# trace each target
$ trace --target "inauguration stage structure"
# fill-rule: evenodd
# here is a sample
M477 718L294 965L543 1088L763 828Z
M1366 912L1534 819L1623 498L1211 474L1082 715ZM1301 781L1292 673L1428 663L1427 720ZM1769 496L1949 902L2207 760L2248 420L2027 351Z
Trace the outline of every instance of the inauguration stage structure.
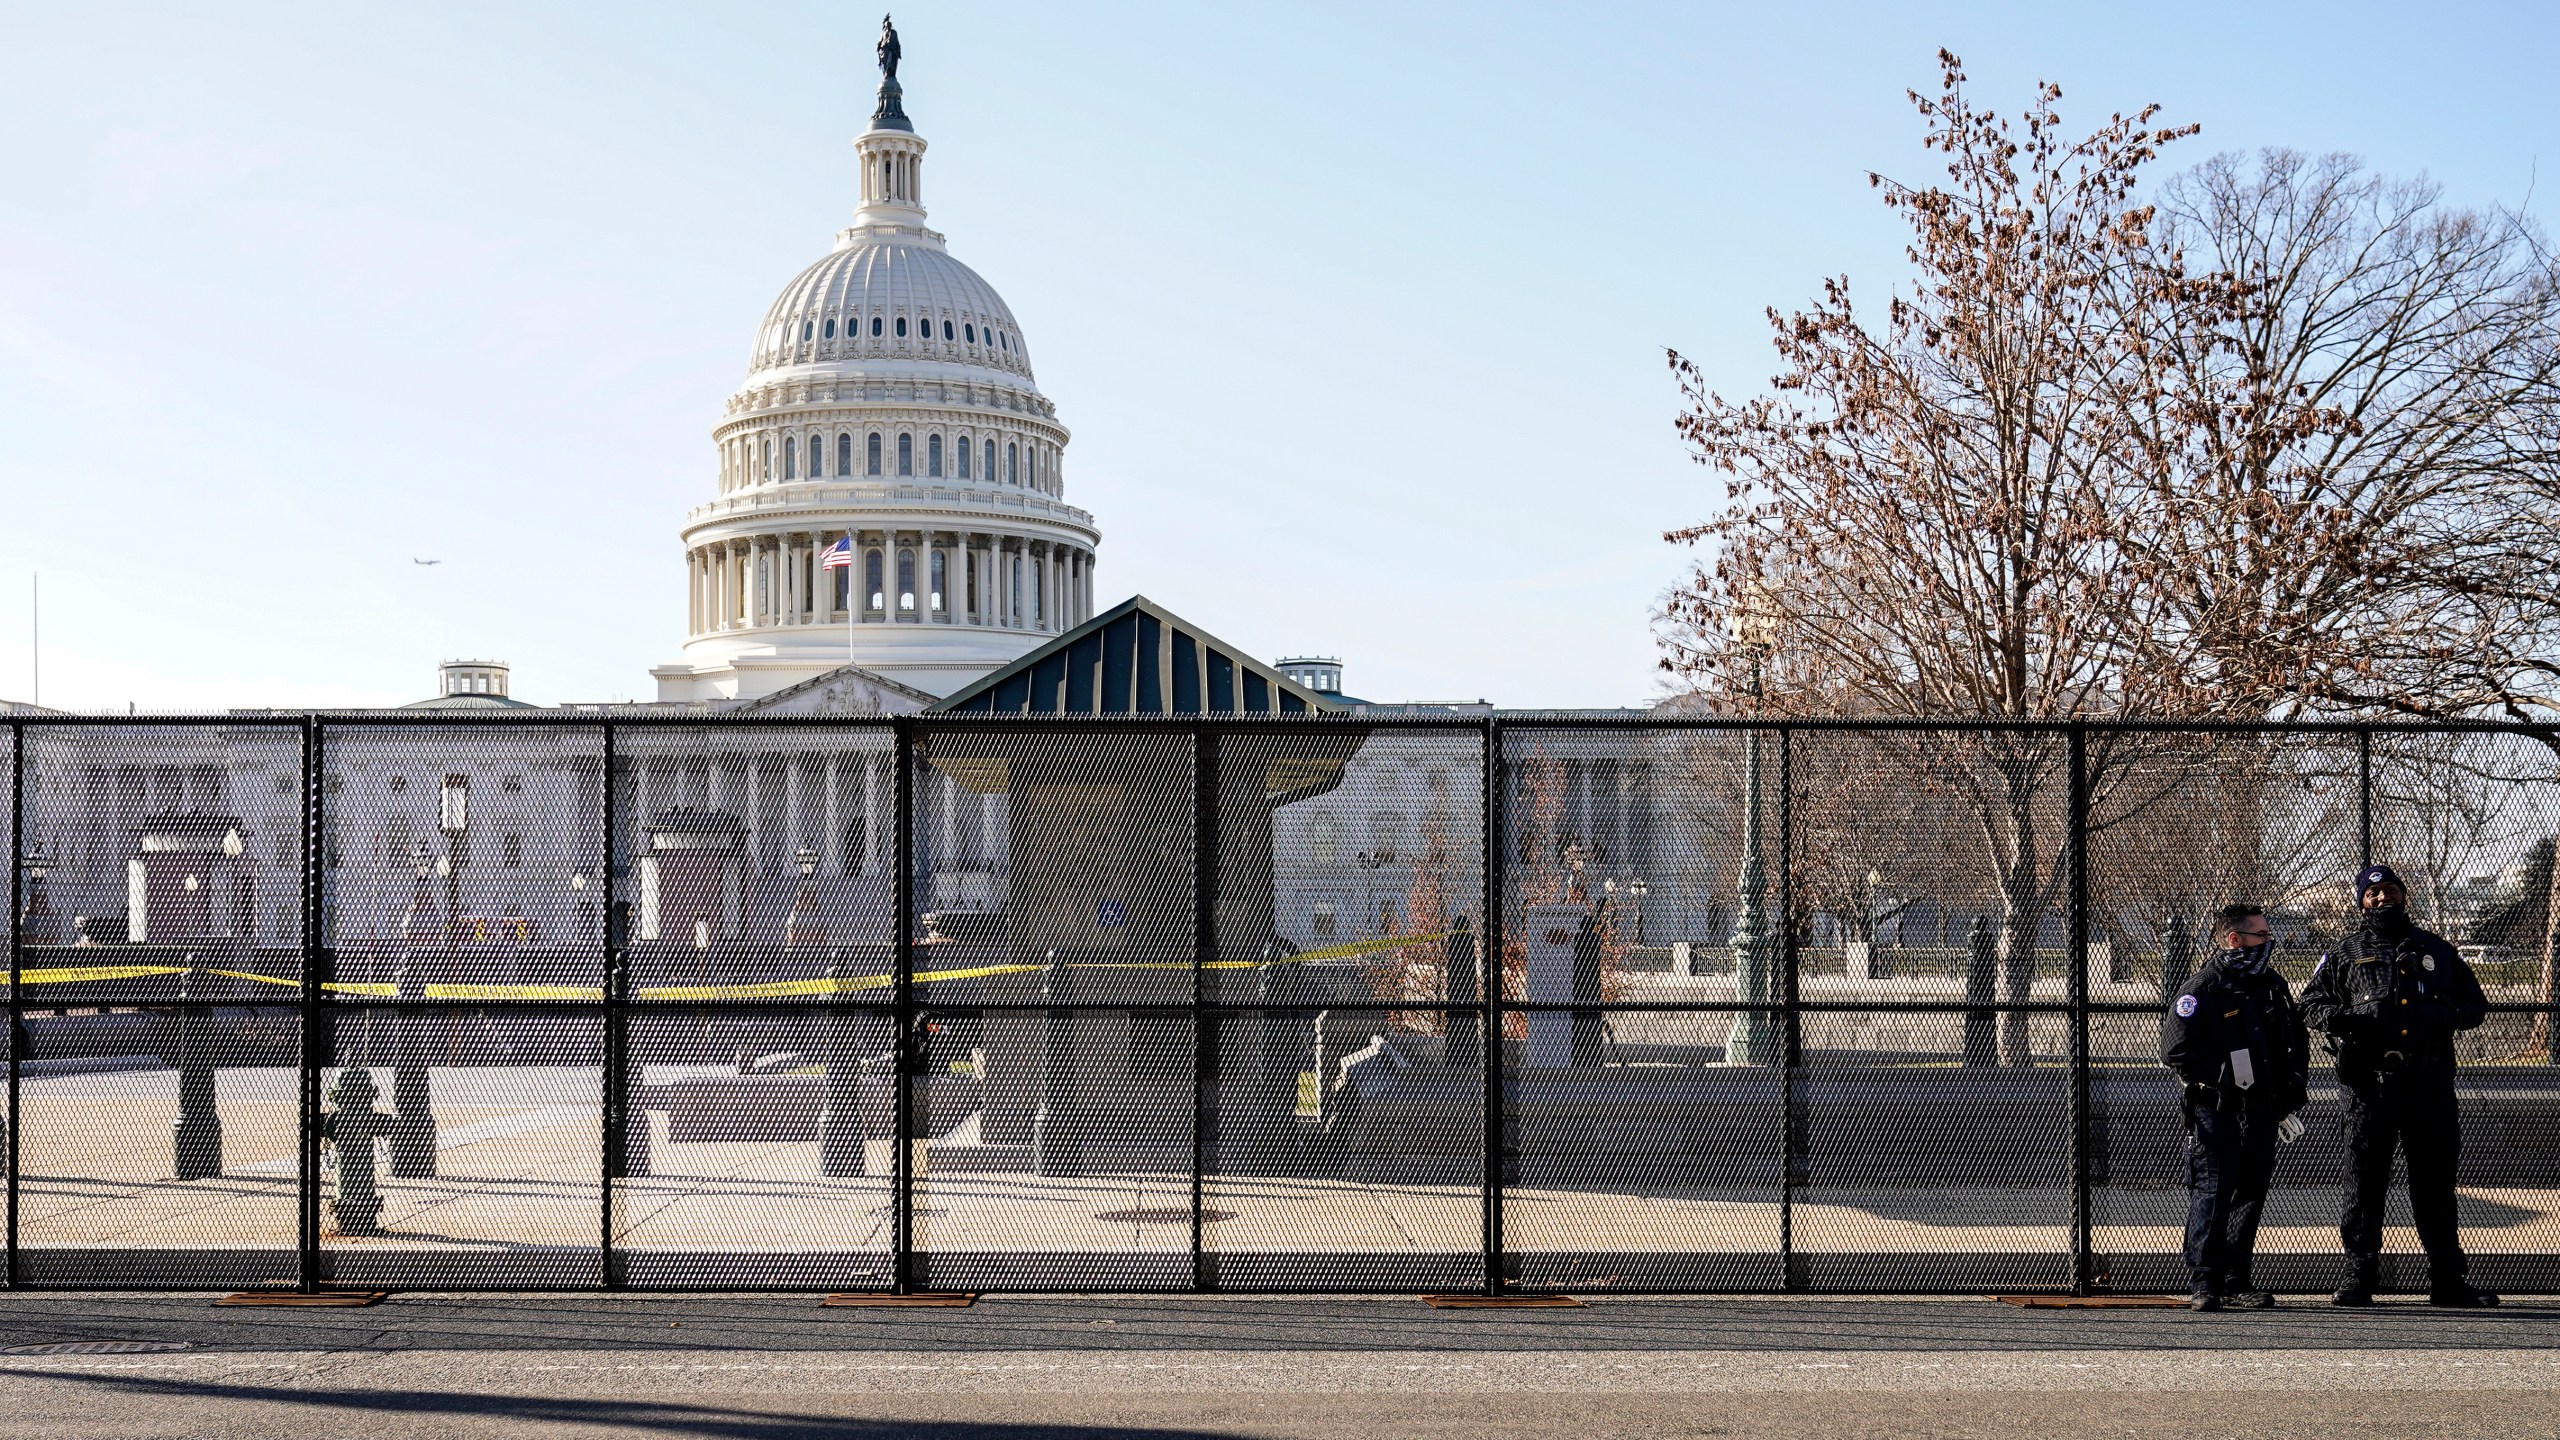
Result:
M803 1289L807 1290L2109 1291L2182 1284L2179 1094L2154 1057L2159 1007L2208 955L2211 912L2234 898L2266 905L2296 984L2354 918L2345 878L2370 858L2408 875L2421 920L2464 947L2494 1003L2463 1043L2463 1216L2477 1280L2496 1289L2560 1290L2560 1070L2552 1067L2551 840L2560 818L2552 732L2524 727L1824 721L1555 715L745 720L619 712L8 720L7 1275L12 1286ZM2257 1277L2276 1289L2335 1280L2338 1096L2316 1074L2308 1137L2282 1156ZM2413 1234L2393 1212L2398 1284L2424 1283Z

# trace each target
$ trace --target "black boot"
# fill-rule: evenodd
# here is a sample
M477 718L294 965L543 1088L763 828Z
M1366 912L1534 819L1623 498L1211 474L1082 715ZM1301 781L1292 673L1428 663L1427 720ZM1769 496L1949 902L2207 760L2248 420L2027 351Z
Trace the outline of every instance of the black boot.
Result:
M2429 1305L2450 1308L2490 1308L2500 1304L2500 1296L2475 1289L2466 1280L2457 1278L2441 1284L2432 1285L2429 1296Z
M2343 1307L2364 1307L2372 1305L2378 1278L2378 1257L2364 1256L2350 1256L2345 1277L2331 1296L2331 1304Z

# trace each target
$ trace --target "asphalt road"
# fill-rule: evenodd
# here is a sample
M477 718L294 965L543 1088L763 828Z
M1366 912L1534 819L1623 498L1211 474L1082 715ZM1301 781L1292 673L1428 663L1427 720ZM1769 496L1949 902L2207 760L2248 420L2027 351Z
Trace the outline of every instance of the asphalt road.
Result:
M2300 1303L2271 1313L2207 1315L2155 1310L2024 1310L1979 1300L1605 1299L1584 1310L1440 1312L1405 1297L996 1298L954 1310L820 1309L805 1296L397 1296L379 1307L343 1310L211 1309L206 1295L0 1294L0 1347L73 1342L185 1343L187 1350L0 1356L0 1428L14 1436L708 1436L779 1440L820 1435L962 1437L1221 1436L2301 1436L2560 1436L2560 1302L2463 1315L2397 1303L2359 1314Z

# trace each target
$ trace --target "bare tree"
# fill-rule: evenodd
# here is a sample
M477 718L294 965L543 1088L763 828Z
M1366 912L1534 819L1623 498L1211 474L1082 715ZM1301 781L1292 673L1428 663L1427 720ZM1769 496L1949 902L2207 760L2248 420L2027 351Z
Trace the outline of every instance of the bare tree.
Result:
M1736 614L1767 611L1766 708L1788 714L2249 719L2308 714L2526 715L2560 709L2560 601L2548 577L2560 498L2560 282L2538 236L2519 217L2444 210L2432 188L2376 181L2346 161L2216 160L2167 189L2164 211L2136 201L2137 179L2185 129L2154 128L2151 108L2066 141L2048 84L2016 126L1970 106L1959 61L1943 53L1940 93L1913 97L1947 180L1924 187L1870 177L1909 226L1912 278L1872 329L1837 278L1809 311L1770 318L1782 364L1768 395L1729 403L1675 352L1684 434L1699 461L1727 473L1726 504L1706 523L1667 536L1704 554L1660 620L1666 667L1712 703L1738 709ZM2065 865L2054 816L2065 774L2058 738L1985 729L1962 744L1906 748L1909 767L1966 801L2002 894L2001 1000L2025 999L2039 919L2056 901ZM2105 732L2090 739L2091 813L2103 824L2139 824L2175 793L2177 766L2134 763L2144 748ZM2015 1016L2001 1034L2002 1060L2022 1063L2026 1028Z

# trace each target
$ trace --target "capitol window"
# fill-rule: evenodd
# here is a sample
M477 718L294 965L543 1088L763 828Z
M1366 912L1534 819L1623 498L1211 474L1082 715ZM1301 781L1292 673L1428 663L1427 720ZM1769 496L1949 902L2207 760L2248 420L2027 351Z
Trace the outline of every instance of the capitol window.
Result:
M999 331L998 337L1001 348L1009 352L1010 347L1009 342L1009 337Z
M900 316L895 319L894 331L897 338L904 338L908 332L908 319L904 316Z
M836 321L833 317L829 317L823 322L822 333L822 338L830 339L834 338L836 330Z
M850 477L853 473L852 436L848 433L840 433L837 439L837 459L836 474L841 477Z
M902 432L898 437L897 450L897 475L910 477L913 473L913 437L911 433Z
M974 324L963 324L964 338L966 342L973 345L977 343L977 338Z
M868 594L867 608L876 610L884 607L884 598L882 582L883 572L883 559L880 550L874 549L867 552L865 566L866 589Z
M957 462L957 478L967 479L971 477L972 442L964 435L957 440L955 457Z
M786 438L783 448L783 478L787 480L797 478L797 458L798 452L796 443Z
M823 436L813 435L808 438L807 476L811 479L821 478L825 474Z
M943 598L946 574L946 555L941 549L935 549L930 555L930 597L929 608L936 611L944 609Z
M997 477L997 443L991 438L984 442L984 477L992 483Z
M942 323L943 339L947 342L954 339L954 328L951 322L946 319Z
M1019 475L1019 445L1008 444L1006 448L1006 465L1005 474L1007 483L1016 485L1020 484Z
M772 472L772 441L767 437L761 441L762 456L758 479L770 479Z
M943 477L943 439L938 433L927 438L927 476L936 478Z
M909 612L915 611L915 575L914 552L908 549L901 549L898 556L899 610Z
M806 342L814 338L814 321L804 320L801 330L801 341Z
M875 431L868 436L867 474L877 476L883 473L882 453L883 455L882 436Z

